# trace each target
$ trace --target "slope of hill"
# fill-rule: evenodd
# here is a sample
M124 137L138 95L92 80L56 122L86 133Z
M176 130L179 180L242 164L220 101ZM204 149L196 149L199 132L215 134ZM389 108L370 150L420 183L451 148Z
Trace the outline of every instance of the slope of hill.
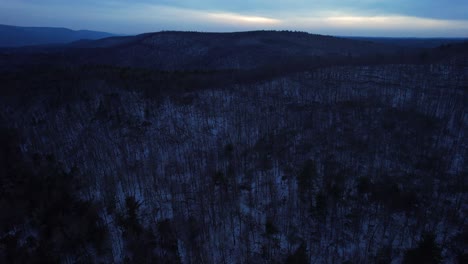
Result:
M253 31L251 32L223 33L173 32L162 32L123 37L114 37L91 41L81 41L58 47L35 48L8 50L8 52L19 53L23 52L34 53L39 51L43 54L48 54L55 57L53 61L57 62L64 61L75 64L101 64L125 67L132 67L149 68L163 70L215 70L238 69L251 69L278 63L290 64L294 62L319 60L323 58L331 59L337 57L357 57L372 54L385 54L394 53L401 50L401 48L389 45L327 36L317 35L300 32L274 31ZM31 60L30 55L26 60Z
M100 40L88 43L88 47L101 47L105 45L113 48L105 52L96 52L91 58L91 62L102 61L113 65L147 67L169 70L184 68L193 69L249 69L281 61L288 61L321 56L357 56L372 53L384 53L395 51L391 46L311 34L298 32L258 31L252 32L226 33L169 32L152 33L126 38Z
M103 32L84 30L80 30L76 31L64 28L40 27L24 27L5 25L0 25L0 47L15 47L35 45L58 44L67 43L84 39L98 39L112 36L112 34Z

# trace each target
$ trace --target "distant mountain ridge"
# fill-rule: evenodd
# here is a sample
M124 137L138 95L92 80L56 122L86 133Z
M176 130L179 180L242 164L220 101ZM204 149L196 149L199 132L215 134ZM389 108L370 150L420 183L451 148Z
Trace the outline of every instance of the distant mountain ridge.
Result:
M139 67L165 70L196 69L251 69L284 61L312 59L327 56L359 56L377 53L390 53L399 50L395 46L321 35L310 34L303 32L279 31L256 31L225 33L214 33L163 31L164 32L148 33L135 36L106 38L98 40L72 43L67 46L79 54L78 60L87 64L103 64L130 67Z
M58 44L63 44L73 42L84 39L94 40L113 36L113 34L102 32L86 30L73 30L65 28L43 27L25 27L5 25L0 25L0 47L16 47L37 45Z
M289 31L255 31L223 33L189 32L175 31L163 31L130 36L115 36L94 40L80 40L64 44L22 47L0 48L0 67L14 68L16 66L49 64L48 65L72 66L83 65L105 65L119 67L133 67L167 71L199 71L248 70L266 68L284 71L344 63L355 63L359 60L368 63L396 62L406 62L449 58L459 56L458 49L466 50L466 45L460 43L438 48L432 52L422 48L402 46L397 43L384 43L371 41L367 39L353 39Z

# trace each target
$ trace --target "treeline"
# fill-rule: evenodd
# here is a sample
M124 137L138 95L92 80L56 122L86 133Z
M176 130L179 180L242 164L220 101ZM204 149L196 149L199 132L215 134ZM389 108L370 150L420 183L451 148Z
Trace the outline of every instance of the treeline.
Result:
M312 72L320 69L336 67L346 67L397 65L413 65L450 64L462 69L467 60L468 48L466 43L459 44L447 44L435 49L426 49L419 51L405 51L395 54L378 54L362 56L342 56L338 55L316 56L293 56L283 57L272 54L270 63L254 69L210 70L203 69L197 70L160 70L148 68L120 67L102 64L72 65L66 65L56 64L58 59L50 58L51 62L36 64L21 63L21 68L16 68L10 65L3 69L0 80L3 84L0 93L5 96L21 94L31 96L45 92L56 93L72 94L82 90L82 83L92 80L106 81L112 85L142 91L149 97L156 98L166 94L175 94L206 89L225 87L239 84L243 85L256 83L294 74L306 72ZM14 60L19 54L7 54L8 60ZM43 81L47 79L47 86Z

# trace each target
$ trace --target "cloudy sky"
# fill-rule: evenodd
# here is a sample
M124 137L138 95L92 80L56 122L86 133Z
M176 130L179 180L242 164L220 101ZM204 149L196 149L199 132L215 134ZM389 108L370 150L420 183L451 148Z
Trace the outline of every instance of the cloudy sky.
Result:
M263 29L298 30L322 34L348 36L441 37L468 37L468 0L231 0L227 1L221 0L0 0L0 24L27 26L48 26L98 30L121 34L132 34L164 30L184 30L225 32Z

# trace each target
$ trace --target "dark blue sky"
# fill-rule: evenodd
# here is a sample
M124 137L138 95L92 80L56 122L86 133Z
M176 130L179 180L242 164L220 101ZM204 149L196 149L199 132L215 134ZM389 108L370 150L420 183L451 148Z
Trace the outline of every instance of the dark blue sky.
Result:
M336 35L386 36L445 37L468 37L468 0L462 0L275 0L232 0L228 1L214 0L98 0L0 0L0 24L28 26L50 26L97 30L123 34L132 34L152 31L169 30L224 31L236 31L262 29L280 29L300 30L315 33Z

